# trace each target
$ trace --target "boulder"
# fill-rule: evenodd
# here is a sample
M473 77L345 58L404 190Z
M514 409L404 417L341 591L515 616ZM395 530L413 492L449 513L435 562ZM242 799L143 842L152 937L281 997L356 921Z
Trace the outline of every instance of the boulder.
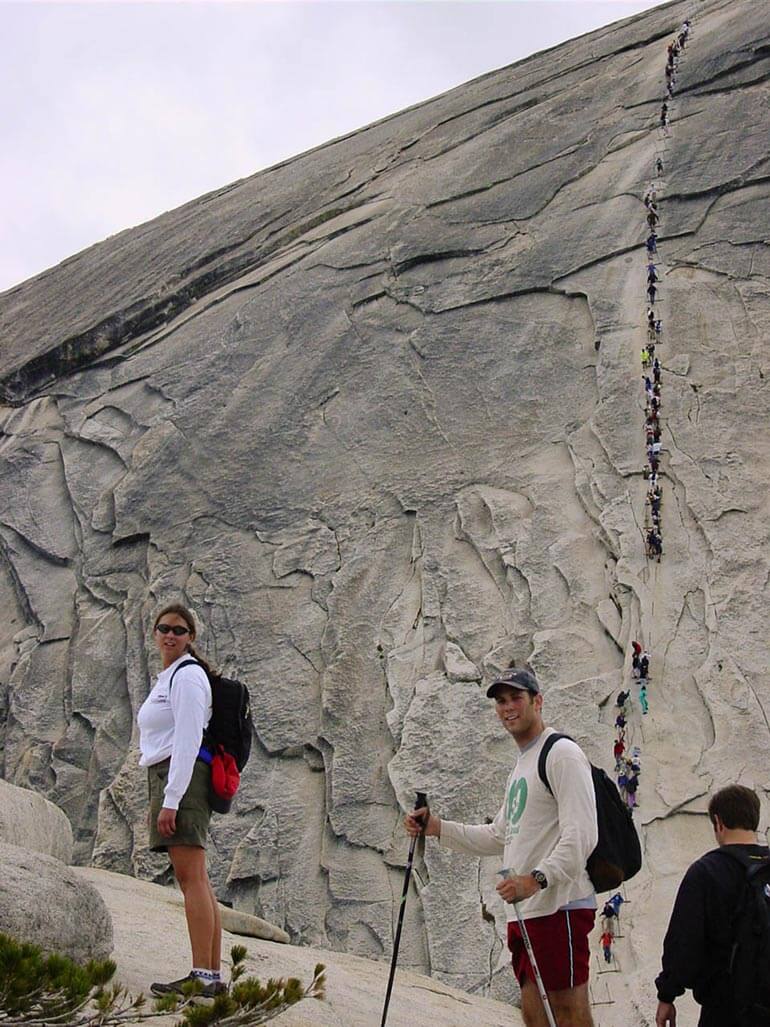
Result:
M220 912L223 929L233 934L272 941L285 944L289 943L290 939L288 934L280 928L259 917L237 910L221 906Z
M113 945L113 930L111 917L104 902L94 887L71 868L53 857L0 842L0 923L2 930L18 939L35 943L48 952L58 952L80 962L93 958L105 958L110 955Z
M41 795L28 789L21 788L0 779L0 842L51 856L67 864L71 863L73 843L72 829L69 820L64 812Z

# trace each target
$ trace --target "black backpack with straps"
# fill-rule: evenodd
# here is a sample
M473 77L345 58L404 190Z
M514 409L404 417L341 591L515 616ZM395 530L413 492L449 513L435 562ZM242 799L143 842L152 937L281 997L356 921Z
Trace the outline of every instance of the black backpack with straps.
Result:
M631 812L623 801L615 784L602 769L590 764L597 809L598 841L586 864L587 871L595 890L600 893L614 889L634 876L641 868L642 858L641 847ZM538 776L548 791L553 794L546 774L546 761L551 749L556 742L564 738L574 741L568 735L557 732L549 736L545 741L540 752L538 762Z
M177 672L187 666L198 666L206 673L210 684L212 697L212 714L208 725L204 731L201 749L214 756L220 748L232 757L239 772L243 770L250 756L253 731L253 724L250 708L250 696L247 686L239 681L208 672L199 661L191 658L180 663L175 669L169 685L170 690ZM212 795L212 807L217 813L229 812L229 803Z
M727 971L732 1004L737 1016L737 1022L746 1027L756 1027L770 1023L770 856L761 857L730 847L721 847L718 852L739 863L746 874L732 923L732 944Z

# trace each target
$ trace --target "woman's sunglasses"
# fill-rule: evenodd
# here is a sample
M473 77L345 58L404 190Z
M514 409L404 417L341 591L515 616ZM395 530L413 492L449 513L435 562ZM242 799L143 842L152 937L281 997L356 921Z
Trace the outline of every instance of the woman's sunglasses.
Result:
M156 625L156 630L162 634L172 633L178 637L190 632L188 628L177 625L173 626L164 623Z

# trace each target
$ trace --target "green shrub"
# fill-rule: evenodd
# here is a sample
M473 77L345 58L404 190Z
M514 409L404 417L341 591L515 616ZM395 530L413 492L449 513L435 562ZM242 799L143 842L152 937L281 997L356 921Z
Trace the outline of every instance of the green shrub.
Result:
M202 988L196 981L187 985L185 997L165 996L148 1008L144 995L133 997L119 983L111 983L117 967L111 960L91 961L82 967L61 954L46 955L35 945L18 941L0 932L0 1027L114 1027L140 1023L171 1013L179 1013L178 1027L247 1027L267 1022L292 1005L308 997L324 999L325 968L318 963L311 983L305 987L297 978L269 980L263 985L257 978L245 976L246 948L235 945L231 951L232 965L231 988L207 1005L200 1004L196 997Z

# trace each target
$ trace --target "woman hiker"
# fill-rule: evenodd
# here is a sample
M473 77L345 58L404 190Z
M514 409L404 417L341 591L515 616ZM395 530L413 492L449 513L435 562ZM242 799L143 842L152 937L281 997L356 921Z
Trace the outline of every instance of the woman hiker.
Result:
M200 981L203 996L210 999L227 989L220 976L221 926L218 905L207 874L206 845L211 812L209 802L210 766L198 757L204 732L212 713L211 689L204 662L193 648L196 632L193 614L183 605L173 604L162 609L154 622L153 635L163 667L138 714L141 756L140 765L148 768L150 849L156 852L167 852L183 896L192 954L192 969L187 976L169 983L152 983L151 990L155 995L183 994L183 986L196 979ZM179 666L193 657L200 665Z

